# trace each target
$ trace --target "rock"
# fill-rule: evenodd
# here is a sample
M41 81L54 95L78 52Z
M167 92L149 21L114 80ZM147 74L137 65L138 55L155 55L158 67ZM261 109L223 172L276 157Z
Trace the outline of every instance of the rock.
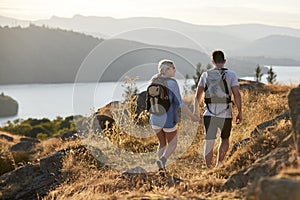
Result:
M229 154L229 156L232 156L233 153L236 152L237 149L241 147L246 145L247 144L251 141L251 138L247 138L240 140L241 141L235 143L232 148Z
M5 174L0 177L0 195L0 199L38 199L42 197L48 193L50 189L59 184L57 177L56 177L51 174L47 173L43 173L40 169L39 165L34 165L28 164L15 170Z
M95 114L94 116L97 120L101 129L102 130L106 128L111 129L113 126L115 122L115 121L113 118L112 111L115 109L119 109L121 105L124 105L124 103L117 101L113 101L103 107L99 108ZM146 110L146 91L143 91L137 95L136 102L137 105L135 110L136 118L135 120L138 120L138 118L143 111ZM124 114L127 115L128 115L128 111L126 110L124 110Z
M9 135L1 134L0 135L0 139L4 139L10 142L12 142L13 141L13 137L7 136Z
M291 169L284 170L278 175L274 177L268 178L262 178L253 185L248 192L246 199L250 200L251 199L259 199L257 200L270 199L278 200L285 199L289 200L299 199L300 197L300 173L298 169L296 168L289 168Z
M44 173L54 174L58 175L60 173L60 169L63 167L62 164L62 160L65 155L65 151L63 150L62 150L55 152L55 153L43 158L43 159L40 160L40 170Z
M14 145L10 148L10 151L30 151L35 147L35 143L28 141L23 141L21 142L20 142Z
M251 137L257 136L258 135L260 131L265 130L267 127L272 126L279 122L281 120L286 120L290 118L289 111L285 111L284 113L276 117L275 118L268 121L262 123L257 126L254 131L251 132Z
M97 113L96 117L99 123L101 130L107 129L111 129L113 126L115 122L115 120L111 117L104 115L99 114L99 116Z
M20 138L21 143L22 142L26 142L39 143L40 142L37 138L27 137L22 137L24 138Z
M238 79L239 83L239 86L241 90L245 90L257 93L264 93L268 91L265 87L265 84L260 82L252 81L250 80Z
M4 117L13 116L17 114L18 112L18 105L17 101L12 98L8 96L4 95L4 93L1 93L0 98L0 117Z
M122 173L123 175L130 174L145 173L147 173L147 171L143 168L139 166L132 168L127 170Z
M284 113L276 117L275 118L268 121L262 123L257 126L250 134L251 138L247 138L243 139L238 142L235 143L232 148L229 154L229 156L233 155L234 151L235 153L237 149L243 146L244 146L250 142L252 138L256 137L261 131L266 129L267 127L275 125L277 123L282 120L286 120L289 119L290 115L289 116L289 111L285 111Z
M67 152L62 150L55 153L40 160L40 164L32 165L33 164L28 164L0 176L0 199L39 199L44 196L52 189L60 183L63 179L60 172L62 168L62 160Z
M74 139L72 140L74 140L78 138L77 131L70 131L68 132L67 132L61 135L60 138L65 141L66 140Z
M295 200L300 198L300 181L288 179L267 178L265 178L260 180L256 189L256 192L255 199L260 200L270 199L275 200L283 200L281 199L290 200Z
M268 177L276 175L281 169L284 165L292 165L297 160L293 156L291 152L291 147L283 147L281 148L277 148L275 149L265 156L259 159L253 164L247 167L242 169L236 173L232 174L225 183L223 188L229 189L233 189L242 188L248 185L249 183L257 181L259 178L264 177Z
M294 137L295 143L297 150L299 156L300 154L300 84L298 87L291 90L288 96L288 102L290 110L290 113L294 130Z

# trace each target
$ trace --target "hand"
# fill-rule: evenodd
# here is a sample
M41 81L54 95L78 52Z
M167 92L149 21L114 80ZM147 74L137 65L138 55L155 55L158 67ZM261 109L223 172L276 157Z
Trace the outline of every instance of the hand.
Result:
M194 113L191 117L191 119L193 122L197 122L200 121L200 116L198 114Z
M236 124L240 124L242 121L242 114L238 113L236 117Z

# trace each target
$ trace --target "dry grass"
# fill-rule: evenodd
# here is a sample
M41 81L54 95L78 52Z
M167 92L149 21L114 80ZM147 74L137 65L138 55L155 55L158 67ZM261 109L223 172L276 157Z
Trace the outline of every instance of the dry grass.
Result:
M186 198L203 198L207 199L222 198L239 199L245 197L246 191L223 191L222 186L231 173L239 169L252 164L257 159L273 149L277 146L284 136L291 132L291 126L290 121L286 121L282 122L276 126L268 128L257 140L258 142L252 143L235 153L231 158L227 158L223 167L209 170L205 168L202 157L203 141L204 135L202 121L198 124L194 124L183 117L180 124L179 131L180 135L179 142L181 143L176 150L178 156L167 168L169 175L183 179L179 184L170 186L167 180L160 176L155 171L130 177L126 177L113 165L104 166L106 165L97 166L95 161L88 159L83 155L74 155L72 154L65 158L64 167L63 171L68 172L68 180L51 192L45 199L121 199L125 198L130 199ZM232 131L231 144L249 136L258 124L271 119L282 113L288 109L286 96L291 87L275 85L277 86L266 86L267 92L252 92L246 90L242 91L244 120L241 125L234 125ZM156 150L157 144L155 137L141 138L134 137L125 133L124 128L120 131L115 131L109 137L112 142L117 146L133 153L140 152L152 152ZM88 144L94 148L105 149L104 142L94 135L84 140L89 140ZM137 156L130 164L126 163L117 163L123 167L134 166L140 166L140 161ZM132 124L128 125L126 131L131 131L135 132L136 136L140 134L140 127ZM110 155L121 156L121 150L116 150L108 149ZM143 126L143 133L150 134L151 130ZM155 153L153 158L149 158L150 161L155 163ZM192 102L193 97L187 97L186 99ZM192 142L187 139L192 137ZM214 159L216 156L217 146L215 152Z
M119 120L113 131L104 131L96 133L91 132L80 140L65 142L54 140L43 141L40 147L44 150L39 156L45 155L60 149L74 149L64 159L62 173L64 182L58 187L52 190L44 199L136 199L182 198L217 199L240 199L245 197L246 193L245 189L238 191L223 191L222 186L231 173L252 164L257 159L278 146L282 138L291 132L291 121L283 121L273 127L269 127L256 141L251 143L237 152L231 157L227 157L223 167L207 170L202 157L204 132L202 122L198 124L191 122L183 116L179 128L179 144L176 150L176 156L167 167L169 177L162 177L155 170L157 140L150 127L143 125L138 125L132 122L132 116L124 115L121 109L112 114ZM287 95L292 86L265 86L264 92L243 90L241 94L243 99L243 124L233 126L230 149L235 142L250 136L250 132L254 130L257 125L273 118L287 110ZM123 169L137 166L149 167L147 174L125 175L121 173ZM170 184L170 177L176 177L182 180L179 184ZM193 100L193 95L185 98L186 104L191 104ZM214 158L216 158L217 144L214 150ZM127 155L135 155L129 161ZM237 109L234 108L234 115ZM88 150L82 147L86 146Z

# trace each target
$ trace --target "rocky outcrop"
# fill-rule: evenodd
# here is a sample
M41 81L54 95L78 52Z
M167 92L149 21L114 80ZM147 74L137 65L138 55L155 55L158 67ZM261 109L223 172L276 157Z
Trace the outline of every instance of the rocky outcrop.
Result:
M300 181L296 179L286 178L263 178L258 182L257 186L254 190L254 191L251 195L249 194L247 198L248 200L252 199L265 200L263 199L282 200L282 199L289 200L295 200L300 198Z
M58 185L62 180L60 175L60 171L62 167L62 160L66 153L64 150L55 153L42 159L41 160L39 165L28 164L17 169L7 173L0 176L0 199L38 199L43 196L47 194L49 190Z
M288 102L290 110L290 113L294 130L294 138L296 146L298 153L299 156L300 154L300 84L298 87L291 90L288 96Z
M280 139L280 143L276 148L266 155L258 160L253 164L231 175L224 185L224 188L229 189L239 189L248 186L249 190L246 199L256 199L260 200L267 199L300 199L300 184L299 161L300 135L300 84L298 87L291 90L288 96L289 112L282 115L274 119L259 125L251 134L251 136L257 136L260 132L260 131L271 125L274 125L275 122L282 119L286 119L290 116L294 130L284 139Z
M275 149L265 156L258 160L253 164L231 175L223 186L227 189L237 189L242 188L246 186L250 183L254 183L263 177L269 177L273 176L277 174L281 171L283 167L288 166L295 165L296 161L296 157L291 153L291 147L283 147Z
M4 95L4 93L1 93L0 98L0 117L4 117L13 116L17 114L18 112L18 105L17 101L8 96Z
M28 152L32 150L33 150L37 143L39 143L39 140L38 140L34 138L21 138L19 143L15 144L16 145L11 146L10 151L24 151Z
M103 107L98 109L94 116L97 120L99 123L99 128L100 126L101 130L106 129L111 129L116 121L113 119L112 110L117 109L122 105L124 105L124 103L118 101L114 101L109 103ZM140 92L142 93L137 94L136 101L135 99L136 104L135 115L138 117L145 109L146 111L146 91ZM124 114L128 114L128 110L124 110Z
M265 92L269 91L265 88L265 84L260 82L253 81L241 79L238 79L239 83L239 86L241 90L245 90L258 93Z
M19 105L18 105L17 101L12 98L8 96L4 95L4 93L1 93L0 98L0 117L6 117L13 116L17 114L18 114Z
M257 126L256 127L250 134L251 137L247 138L244 139L234 144L229 154L230 157L238 148L243 146L247 144L255 137L259 135L262 131L267 129L267 128L276 124L280 121L282 120L286 120L290 118L289 111L287 111L282 114L276 117L275 118L268 121L262 123Z
M0 135L0 139L4 139L8 141L8 142L12 142L14 140L13 137L7 136L9 135L1 134Z
M64 158L70 154L70 152L85 152L88 150L83 146L76 146L58 151L48 156L42 158L39 163L35 164L27 164L14 170L4 174L0 178L0 199L6 200L11 199L25 199L23 200L32 199L42 199L48 192L56 187L63 182L67 177L62 171ZM97 154L103 154L99 149Z

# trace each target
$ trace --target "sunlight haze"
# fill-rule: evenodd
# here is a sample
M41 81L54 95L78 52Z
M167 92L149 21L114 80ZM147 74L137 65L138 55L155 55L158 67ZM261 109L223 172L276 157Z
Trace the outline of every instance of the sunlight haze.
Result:
M277 0L254 0L250 1L234 0L201 0L203 1L195 0L176 1L166 0L162 1L158 0L147 1L143 0L132 0L128 1L120 0L91 0L89 1L77 0L0 0L0 16L9 17L18 19L29 20L47 19L53 16L64 17L70 18L77 14L85 16L104 16L116 18L143 17L161 17L179 20L190 23L204 25L222 25L235 24L256 23L279 26L285 26L295 28L300 28L300 2L297 0L287 0L283 1Z

